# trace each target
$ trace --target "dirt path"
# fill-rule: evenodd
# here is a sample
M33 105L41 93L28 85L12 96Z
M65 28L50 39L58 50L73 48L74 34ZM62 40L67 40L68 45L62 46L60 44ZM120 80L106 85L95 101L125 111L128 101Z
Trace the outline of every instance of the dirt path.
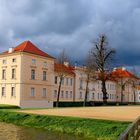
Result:
M84 107L78 108L70 108L48 109L29 110L22 110L19 112L23 112L37 114L49 115L64 116L80 117L85 118L92 118L101 119L112 120L127 121L131 121L135 120L139 115L140 117L140 106L123 106L119 107L115 106L117 107L92 107L82 108Z

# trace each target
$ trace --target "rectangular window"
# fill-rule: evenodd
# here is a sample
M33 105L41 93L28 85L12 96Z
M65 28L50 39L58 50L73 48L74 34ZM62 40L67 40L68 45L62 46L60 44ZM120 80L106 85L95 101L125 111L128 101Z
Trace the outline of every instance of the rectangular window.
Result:
M32 59L32 64L35 64L36 62L36 60L34 59Z
M16 77L16 70L14 69L12 69L12 79L15 79Z
M98 92L98 99L100 99L100 94Z
M71 77L70 82L71 87L73 83L73 79Z
M84 81L80 80L80 89L84 88L83 87L83 82Z
M66 84L68 87L68 80L70 79L66 78Z
M66 91L66 98L68 98L68 91Z
M5 64L8 62L4 59L3 61L2 59L2 63Z
M93 92L92 95L92 99L94 99L95 94Z
M2 79L6 79L6 70L4 68L2 71Z
M82 92L80 92L79 98L82 99Z
M55 76L55 84L57 84L57 76Z
M5 87L2 87L2 91L1 95L4 96L5 96Z
M57 90L54 90L54 98L58 97L57 96Z
M64 91L61 91L61 98L64 98Z
M70 98L72 98L72 91L70 91Z
M34 97L35 95L35 88L31 88L31 97Z
M31 72L31 79L34 80L35 78L35 70L32 69Z
M46 97L47 91L46 93L46 88L43 88L42 95L44 97Z
M46 67L47 67L47 62L43 62L43 66Z
M46 78L46 71L43 71L43 79L45 82Z
M64 78L62 78L62 85L64 85Z
M16 58L13 58L12 61L14 64L16 62Z
M11 87L11 96L15 96L15 87Z

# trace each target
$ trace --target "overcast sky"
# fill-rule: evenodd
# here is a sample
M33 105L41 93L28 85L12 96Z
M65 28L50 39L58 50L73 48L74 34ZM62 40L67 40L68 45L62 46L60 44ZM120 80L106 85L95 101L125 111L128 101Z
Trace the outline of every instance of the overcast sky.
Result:
M14 47L24 40L29 40L45 51L55 56L56 56L64 47L74 61L82 61L86 53L92 46L92 41L97 39L99 34L102 33L106 34L108 38L109 46L115 48L117 51L117 61L118 65L136 66L140 66L140 0L0 0L0 51L4 51L10 47Z

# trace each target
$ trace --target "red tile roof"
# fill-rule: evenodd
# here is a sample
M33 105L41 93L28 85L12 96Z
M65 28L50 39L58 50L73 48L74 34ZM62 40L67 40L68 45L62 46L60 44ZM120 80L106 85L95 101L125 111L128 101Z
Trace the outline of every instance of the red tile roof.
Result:
M139 86L138 84L137 89L140 90L140 85Z
M41 50L39 48L29 41L25 41L23 42L14 48L13 47L13 52L11 53L18 52L26 52L38 55L51 58L54 58ZM5 52L1 53L3 54L7 54L9 52L7 51Z
M74 67L70 66L67 66L63 64L59 64L55 63L54 66L55 73L56 72L64 72L70 74L75 75L74 71Z
M112 77L123 78L131 78L140 79L137 77L136 76L125 69L121 68L116 68L116 69L112 71L111 75Z

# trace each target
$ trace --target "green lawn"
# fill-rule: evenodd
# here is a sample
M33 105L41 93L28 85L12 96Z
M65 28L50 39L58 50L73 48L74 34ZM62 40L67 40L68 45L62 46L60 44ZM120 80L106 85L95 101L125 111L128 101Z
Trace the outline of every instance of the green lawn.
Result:
M18 125L27 126L32 127L45 129L47 130L60 132L69 134L78 135L87 138L91 138L97 140L113 140L125 129L126 129L130 122L125 122L109 121L105 120L87 119L82 118L66 117L50 116L42 115L38 115L23 113L19 113L8 110L0 110L0 121L11 123Z

